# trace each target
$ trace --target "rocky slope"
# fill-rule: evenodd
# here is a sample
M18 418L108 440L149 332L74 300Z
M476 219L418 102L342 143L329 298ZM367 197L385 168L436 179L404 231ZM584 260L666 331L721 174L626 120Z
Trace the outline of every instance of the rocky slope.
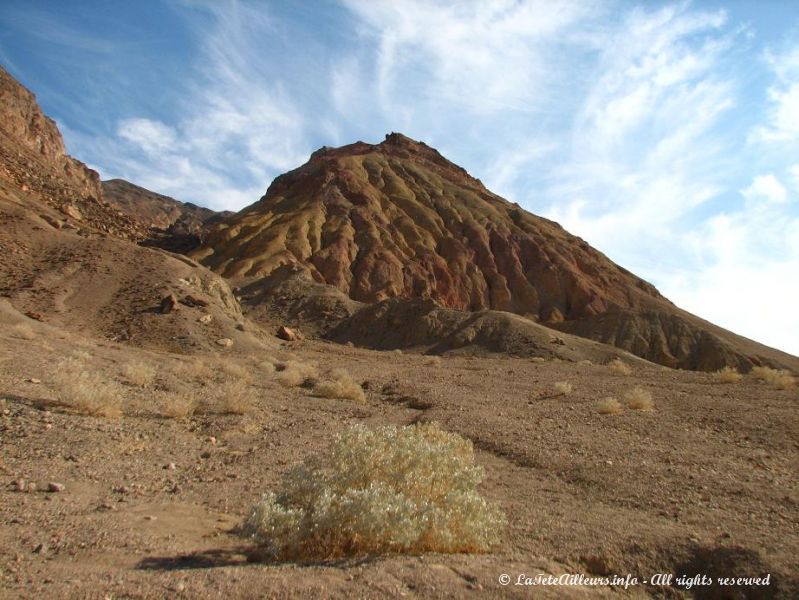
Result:
M205 245L191 255L222 275L244 284L263 278L285 264L306 271L316 281L334 286L356 301L375 302L397 297L429 299L444 307L468 311L491 309L511 312L557 329L611 344L663 365L693 369L716 369L727 363L744 369L761 362L799 368L799 360L727 332L678 309L648 283L620 267L557 224L527 212L486 189L481 182L425 144L392 133L380 144L357 143L336 149L321 148L305 165L277 178L260 201L214 227Z
M25 195L29 201L44 204L58 211L54 226L83 230L98 231L126 239L136 240L146 237L147 229L136 220L123 214L103 200L99 175L66 153L62 137L54 121L43 114L33 94L21 85L0 66L0 178Z
M112 206L150 229L150 236L145 243L180 252L186 252L195 248L203 242L208 227L233 213L227 212L219 212L187 202L182 202L173 198L156 193L121 179L114 179L101 182L104 199Z

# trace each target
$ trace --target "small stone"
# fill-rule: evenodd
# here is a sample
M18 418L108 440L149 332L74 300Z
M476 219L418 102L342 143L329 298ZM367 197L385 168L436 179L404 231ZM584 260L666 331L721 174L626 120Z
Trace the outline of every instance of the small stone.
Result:
M115 488L114 489L115 492L122 494L126 494L130 493L130 488L126 485L122 485Z
M281 326L278 330L276 335L279 338L286 341L296 341L299 337L297 332L292 329L285 326Z
M64 484L59 483L55 482L49 482L47 486L47 491L50 492L56 493L61 492L65 490L65 488Z
M29 383L36 384L40 384L41 382L41 380L36 378L27 378L25 381Z
M163 467L165 468L163 469L171 470L175 470L176 468L176 467L175 463L169 463Z
M156 517L152 515L146 515L144 520L153 521L157 520L157 517Z
M236 325L236 329L240 331L245 331L245 327L243 324L239 323Z
M12 483L12 487L14 491L24 491L26 488L26 481L23 479L18 479L13 482Z
M210 436L208 439L208 440L210 443L215 445L217 443L217 439L213 436Z
M212 320L213 318L211 314L205 314L198 318L198 321L202 324L209 324Z
M177 297L173 294L169 294L162 299L160 305L160 312L163 314L168 314L175 311L179 310L178 302Z
M25 315L30 318L39 321L43 321L43 316L41 313L30 311L29 311L25 313Z
M47 430L51 430L53 426L52 423L46 423L45 425L45 429Z
M45 553L47 549L46 545L44 543L40 543L33 549L33 553L39 554L40 553Z
M111 502L105 501L98 506L98 510L107 510L111 511L115 510L115 507Z
M229 338L221 338L216 341L216 344L223 347L228 348L232 346L233 344L233 340Z
M614 465L612 464L614 463L610 460L606 460L605 463L606 464L610 466Z
M37 484L34 482L30 482L25 489L29 492L36 492L38 488Z
M185 305L191 307L207 307L209 303L205 300L191 295L187 295L179 301Z

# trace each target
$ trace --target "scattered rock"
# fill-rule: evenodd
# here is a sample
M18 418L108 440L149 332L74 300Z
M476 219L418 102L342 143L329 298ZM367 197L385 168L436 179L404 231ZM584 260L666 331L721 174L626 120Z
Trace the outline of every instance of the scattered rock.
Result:
M174 294L169 294L162 299L160 305L160 312L163 314L168 314L175 311L179 310L178 301Z
M39 321L43 321L43 315L40 313L32 311L29 311L25 313L25 315L30 318Z
M175 463L169 463L163 467L165 468L163 469L170 470L175 470L176 468L176 467Z
M565 340L562 338L558 337L554 337L550 339L550 343L552 344L561 345L565 345Z
M245 331L245 328L243 324L239 323L236 325L236 329L240 331Z
M181 303L189 307L207 307L209 304L209 302L205 300L192 295L187 295L182 299L180 301Z
M25 382L35 384L40 384L41 382L41 380L37 378L27 378L26 377Z
M39 543L33 550L32 552L36 554L45 553L47 550L47 546L43 543Z
M47 486L47 491L49 492L56 493L61 492L65 490L65 488L64 484L59 483L55 482L49 482Z
M83 221L83 216L80 211L76 205L70 203L65 205L61 207L61 211L68 216L78 221Z
M299 334L294 330L285 326L281 326L278 330L276 335L279 338L286 341L295 341L299 339Z
M198 318L199 322L203 324L209 324L212 320L213 318L211 314L205 314Z
M233 344L233 340L229 338L221 338L216 341L216 344L223 347L228 348L232 346Z
M15 491L24 491L26 488L26 482L25 480L20 478L12 482L12 489Z

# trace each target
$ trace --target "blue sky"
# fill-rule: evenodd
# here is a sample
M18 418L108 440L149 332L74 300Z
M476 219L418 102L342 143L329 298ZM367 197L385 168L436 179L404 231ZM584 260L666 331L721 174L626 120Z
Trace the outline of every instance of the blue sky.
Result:
M556 220L625 267L651 281L675 303L711 321L757 340L799 355L799 5L792 1L683 2L537 1L282 1L120 0L84 1L4 0L0 5L0 62L36 94L45 111L59 122L70 152L100 171L104 178L121 177L162 193L215 208L238 209L259 199L274 176L303 163L315 148L359 141L379 142L388 131L399 131L434 146L497 192L533 212Z

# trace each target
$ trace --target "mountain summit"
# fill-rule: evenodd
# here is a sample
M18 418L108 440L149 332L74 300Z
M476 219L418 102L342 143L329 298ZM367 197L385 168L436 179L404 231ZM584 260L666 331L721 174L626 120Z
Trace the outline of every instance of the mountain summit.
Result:
M796 359L727 332L675 307L649 283L619 266L556 223L530 213L486 189L480 181L430 147L396 132L377 145L359 142L338 148L324 147L313 153L306 164L275 179L259 202L224 220L210 232L206 244L192 255L223 276L242 283L265 278L284 265L306 272L316 282L329 284L357 301L376 302L395 297L431 299L441 306L467 311L495 310L513 312L550 327L617 346L642 357L672 367L710 370L729 364L743 368L762 363L785 364Z

